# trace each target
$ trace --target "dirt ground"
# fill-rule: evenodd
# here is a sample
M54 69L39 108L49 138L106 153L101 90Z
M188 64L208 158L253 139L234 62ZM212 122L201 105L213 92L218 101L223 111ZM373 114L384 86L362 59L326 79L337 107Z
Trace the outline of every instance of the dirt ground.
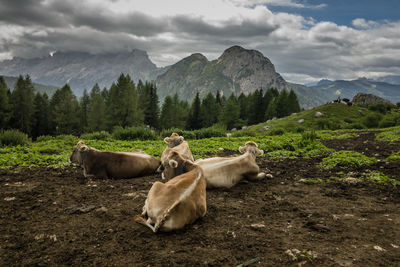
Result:
M302 179L329 178L341 170L355 177L367 169L380 171L394 179L399 179L400 164L380 162L365 168L321 170L316 165L321 162L321 158L306 159L302 158L279 161L266 158L257 160L261 169L272 174L274 178L256 182L244 181L231 189L207 190L207 215L179 232L154 234L147 228L134 222L133 217L141 211L147 193L154 181L160 180L160 175L156 175L126 180L101 180L85 181L82 170L72 166L64 170L55 170L43 168L15 170L0 170L0 266L19 265L62 265L171 266L183 265L188 266L233 266L255 259L251 266L295 266L299 265L334 266L400 266L400 189L389 185L380 185L364 182L354 184L345 182L310 184L298 181ZM375 133L365 133L356 138L323 141L325 145L339 150L346 149L355 150L381 159L393 152L400 150L400 145L374 141Z

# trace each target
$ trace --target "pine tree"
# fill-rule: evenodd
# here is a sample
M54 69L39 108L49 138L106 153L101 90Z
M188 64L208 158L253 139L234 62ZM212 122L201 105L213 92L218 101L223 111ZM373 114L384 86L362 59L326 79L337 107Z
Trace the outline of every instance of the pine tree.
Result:
M85 88L82 98L80 100L80 132L82 133L87 131L88 125L88 117L90 101L90 98ZM100 90L100 89L97 83L96 82L95 88L96 86L99 92Z
M173 107L175 107L176 111L173 117L174 118L174 122L173 127L179 128L180 129L184 129L186 125L190 111L190 107L187 101L182 100L178 100L180 99L176 93L172 99Z
M92 89L90 95L90 102L88 112L88 130L92 132L106 130L106 118L105 114L106 110L106 106L105 101L103 97L103 92L101 92L99 86L98 88L97 83Z
M291 89L289 93L287 102L288 104L288 111L289 109L288 115L293 114L291 113L296 113L300 111L300 107L297 96L293 90Z
M157 89L154 83L146 83L146 87L148 87L148 97L147 106L145 110L145 124L155 128L158 128L158 122L160 110L159 109L159 102L157 93Z
M265 116L264 116L266 109L264 105L263 96L262 90L257 89L254 93L249 96L249 110L248 108L249 115L248 113L249 121L248 119L249 124L256 124L261 122L264 121Z
M34 104L35 102L35 111L33 117L33 123L32 136L35 138L40 137L38 136L46 135L50 134L50 126L49 122L50 114L50 105L48 97L46 93L43 94L37 93L35 97Z
M53 96L51 102L52 115L51 117L53 126L56 134L73 134L77 135L80 131L79 129L80 123L79 114L80 116L79 104L77 99L68 84L65 84L62 88L57 90Z
M13 106L12 119L12 126L30 135L32 130L32 119L34 112L34 88L31 80L28 74L25 79L21 75L17 80L14 90L11 95L11 102Z
M278 118L280 118L289 115L288 98L288 93L285 89L280 92L278 97L276 99L276 114Z
M8 128L9 124L10 114L10 110L9 97L7 91L8 89L4 79L3 76L0 76L0 129L4 129Z
M175 107L173 104L173 100L170 96L166 96L163 103L161 112L160 121L160 125L162 129L168 129L172 128L176 125L177 105Z
M239 97L238 96L238 100L240 108L240 119L241 119L246 123L248 120L248 108L249 104L248 101L248 97L242 93L241 93Z
M232 94L228 99L226 102L225 106L220 116L220 121L229 129L239 126L242 122L240 122L240 107L238 101L234 95Z
M216 123L218 120L221 108L217 103L216 100L211 92L207 94L207 95L202 101L200 110L201 110L200 114L201 126L202 128L209 127Z
M186 128L190 130L194 130L202 128L201 127L201 122L200 117L201 107L199 93L197 92L194 100L190 109L190 112L187 121Z

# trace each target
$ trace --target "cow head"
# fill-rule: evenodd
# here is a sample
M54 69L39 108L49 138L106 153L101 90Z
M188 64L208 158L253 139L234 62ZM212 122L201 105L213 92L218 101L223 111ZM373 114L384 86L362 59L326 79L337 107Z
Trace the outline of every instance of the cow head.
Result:
M81 165L82 163L83 153L84 155L85 151L89 150L89 148L83 141L79 141L73 150L72 154L70 157L70 162L75 163Z
M179 175L183 174L185 171L184 172L185 164L188 162L193 162L189 160L185 160L179 153L175 151L171 151L168 155L168 157L164 163L164 171L163 173L165 178L172 178Z
M180 136L176 133L172 133L170 137L168 137L164 138L164 142L168 144L168 147L172 148L173 147L177 146L183 142L184 138L183 136Z
M264 151L260 149L258 149L258 145L255 142L251 141L247 141L244 147L240 146L238 150L239 150L240 153L244 153L249 152L256 157L257 156L262 156L264 153Z

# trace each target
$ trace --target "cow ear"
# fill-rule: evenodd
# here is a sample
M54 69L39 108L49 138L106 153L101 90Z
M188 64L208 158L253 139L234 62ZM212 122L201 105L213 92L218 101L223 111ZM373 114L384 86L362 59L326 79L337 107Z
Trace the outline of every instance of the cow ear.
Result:
M84 145L80 147L80 151L83 152L86 150L87 150L87 146L85 145Z
M259 149L258 148L257 154L258 156L262 156L264 153L264 151Z
M77 144L77 146L84 144L84 143L81 139Z
M170 167L175 168L179 167L178 166L178 162L174 160L170 160L169 163Z
M245 147L240 146L238 150L240 153L244 153Z
M167 136L165 139L164 137L164 142L168 144L170 140L169 136L168 138Z
M180 142L184 141L184 137L182 136L180 136L179 139Z

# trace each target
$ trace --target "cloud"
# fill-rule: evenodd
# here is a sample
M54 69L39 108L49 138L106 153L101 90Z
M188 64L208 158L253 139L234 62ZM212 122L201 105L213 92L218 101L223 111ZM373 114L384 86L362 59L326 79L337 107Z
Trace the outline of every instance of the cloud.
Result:
M311 18L285 12L273 13L267 6L278 5L294 8L324 8L326 5L310 5L306 1L280 0L207 0L199 1L177 0L163 1L151 0L141 1L117 0L109 1L81 0L78 6L74 0L10 1L0 1L0 60L8 59L14 56L27 57L34 57L46 55L52 51L78 51L96 53L126 51L135 48L147 51L153 61L159 66L169 65L193 53L201 52L211 60L217 58L224 50L233 45L240 45L246 48L259 50L273 62L276 68L286 79L296 82L308 82L322 78L339 79L350 79L362 76L385 74L400 74L400 67L397 59L400 58L400 22L392 21L372 21L361 18L354 19L349 27L326 21L317 21Z

